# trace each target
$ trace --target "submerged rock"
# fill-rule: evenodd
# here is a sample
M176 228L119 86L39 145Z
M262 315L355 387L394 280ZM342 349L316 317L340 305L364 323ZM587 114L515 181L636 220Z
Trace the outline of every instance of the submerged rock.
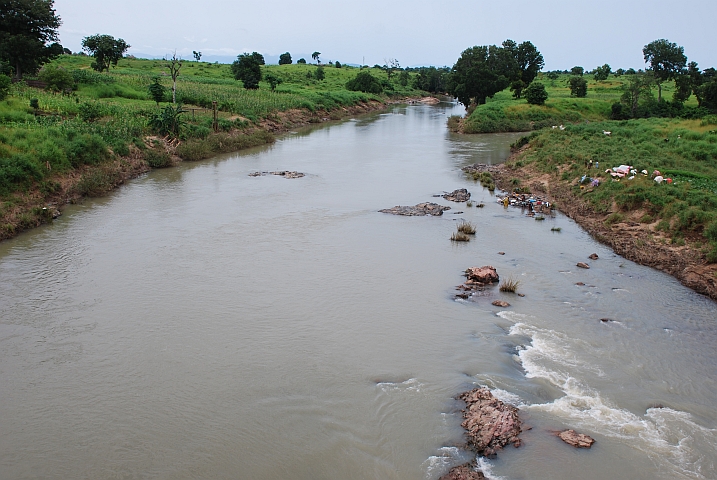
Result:
M465 202L470 199L471 195L466 189L457 189L450 193L442 195L443 198L450 201L459 202Z
M474 465L470 463L467 463L462 465L454 467L445 475L438 480L481 480L486 478L483 473L476 469Z
M487 284L499 282L499 277L495 268L491 266L483 266L481 267L474 267L468 268L465 272L467 279L466 284Z
M507 302L499 300L496 300L492 302L492 305L505 308L506 307L510 307L510 304Z
M597 254L596 253L592 253L594 254L591 254L588 258L592 260L597 260L599 258Z
M564 442L577 448L590 448L595 441L594 439L584 434L578 433L571 429L560 432L558 435Z
M295 171L280 171L268 172L256 171L258 172L253 172L248 175L254 177L269 175L269 174L291 179L304 177L305 175L304 173Z
M589 265L583 262L579 262L575 265L578 267L586 269L589 269L590 267Z
M466 403L466 407L463 411L464 420L461 425L467 432L469 446L479 455L492 456L510 442L517 448L522 444L519 435L522 430L517 408L506 404L494 397L488 388L481 387L462 394L457 397Z
M440 205L433 203L428 202L424 203L421 203L414 206L396 206L392 208L380 210L381 213L387 213L395 215L412 216L441 216L443 212L450 209L450 207Z

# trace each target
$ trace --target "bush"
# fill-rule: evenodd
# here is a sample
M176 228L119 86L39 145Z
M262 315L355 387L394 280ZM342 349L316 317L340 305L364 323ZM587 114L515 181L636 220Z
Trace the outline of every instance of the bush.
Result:
M83 121L88 122L92 122L99 118L103 116L103 106L99 103L95 102L87 103L80 104L79 109L79 116Z
M583 98L587 96L587 92L588 84L587 80L580 76L574 76L569 79L569 84L571 95L579 98Z
M0 74L0 100L3 100L8 96L11 83L11 78L6 75Z
M543 84L538 82L532 82L523 92L526 99L529 104L536 105L544 105L544 104L548 97L548 94Z
M360 91L366 93L380 94L384 91L378 79L374 77L367 71L364 71L360 73L346 84L346 89L353 91Z
M166 151L162 150L161 151L154 149L148 149L145 153L145 158L147 162L151 168L163 168L168 167L172 165L171 157Z
M72 74L63 68L50 65L45 65L39 73L39 79L47 84L47 89L56 92L62 92L72 89L75 83Z

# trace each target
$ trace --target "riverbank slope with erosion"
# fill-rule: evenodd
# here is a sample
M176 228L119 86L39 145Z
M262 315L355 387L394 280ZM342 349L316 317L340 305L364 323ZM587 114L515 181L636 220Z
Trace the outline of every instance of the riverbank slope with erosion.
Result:
M575 194L573 186L554 175L541 172L531 164L523 165L520 161L529 146L514 152L505 164L486 167L495 179L499 188L510 191L517 180L532 192L546 197L557 209L576 222L598 241L612 248L615 253L631 261L658 269L671 275L688 287L717 301L717 264L706 262L704 255L697 246L700 244L688 241L683 245L672 243L667 235L655 229L655 225L640 223L639 219L644 215L644 211L636 210L623 213L624 219L614 223L608 220L614 211L599 213L582 197Z
M372 100L330 110L293 109L273 114L250 127L211 134L205 139L193 139L181 141L167 137L148 136L143 139L144 145L130 145L129 154L124 156L113 154L111 160L95 165L86 165L52 177L50 182L44 182L29 189L12 195L12 206L4 208L0 217L0 241L14 237L24 231L50 222L59 216L64 205L76 203L87 197L100 196L149 171L153 168L172 167L184 161L193 161L205 159L215 155L273 143L276 136L304 126L329 122L386 109L396 104L424 102L431 103L433 97L391 99L383 102Z

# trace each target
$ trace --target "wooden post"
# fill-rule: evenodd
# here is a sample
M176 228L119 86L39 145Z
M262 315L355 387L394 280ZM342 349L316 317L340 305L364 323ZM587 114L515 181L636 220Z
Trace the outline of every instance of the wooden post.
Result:
M214 132L218 132L218 118L217 105L217 101L212 101L213 115L213 128Z

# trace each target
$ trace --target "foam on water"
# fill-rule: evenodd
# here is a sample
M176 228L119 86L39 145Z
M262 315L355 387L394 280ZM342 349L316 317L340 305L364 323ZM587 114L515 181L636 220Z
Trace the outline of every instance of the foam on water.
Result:
M643 452L656 464L669 470L672 474L694 478L714 478L717 455L717 430L703 427L694 422L689 413L665 408L650 408L643 417L620 407L581 380L581 372L595 371L581 359L579 353L585 346L582 342L555 331L536 327L525 323L517 323L510 328L510 334L530 337L532 342L517 354L527 377L547 380L565 393L563 397L544 404L534 404L523 407L530 410L550 413L572 427L588 433L623 439L626 444Z
M437 478L445 473L454 466L460 464L470 461L471 457L467 452L457 447L443 447L438 450L438 454L431 456L423 462L422 467L425 473L426 479L432 479Z
M376 384L383 392L387 393L393 391L411 391L420 392L424 384L419 381L415 378L411 378L402 382L380 382Z
M493 465L491 461L485 457L478 457L477 460L479 470L483 473L486 479L493 480L506 480L505 477L499 476L493 473L492 468L493 470Z

